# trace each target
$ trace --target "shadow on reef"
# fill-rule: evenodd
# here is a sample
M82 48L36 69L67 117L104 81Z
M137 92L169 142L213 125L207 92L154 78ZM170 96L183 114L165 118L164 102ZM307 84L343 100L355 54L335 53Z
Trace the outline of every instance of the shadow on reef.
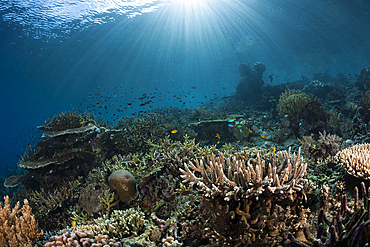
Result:
M239 66L240 80L234 95L219 100L223 102L216 107L210 104L192 109L170 108L158 108L143 117L121 119L115 127L91 114L72 111L57 115L38 128L43 132L41 141L25 152L18 164L19 169L3 181L0 193L8 196L0 208L0 246L10 246L66 246L71 242L76 246L365 246L369 241L369 199L370 159L369 128L370 91L365 91L369 85L369 69L363 68L354 81L349 81L342 72L333 77L328 72L314 74L312 78L303 77L297 81L265 86L263 74L267 67L257 62L253 67L243 63Z

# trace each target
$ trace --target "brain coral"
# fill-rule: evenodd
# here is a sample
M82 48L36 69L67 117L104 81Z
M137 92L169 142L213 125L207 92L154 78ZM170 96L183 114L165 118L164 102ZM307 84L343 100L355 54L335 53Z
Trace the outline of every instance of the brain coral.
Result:
M121 201L124 202L129 202L134 199L137 195L136 181L135 181L134 177L131 173L126 170L117 170L110 175L108 179L108 182L111 190L116 193Z

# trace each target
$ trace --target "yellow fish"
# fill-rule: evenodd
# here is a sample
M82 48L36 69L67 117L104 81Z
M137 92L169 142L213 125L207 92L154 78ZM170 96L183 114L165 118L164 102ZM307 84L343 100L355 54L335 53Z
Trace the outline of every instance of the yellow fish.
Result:
M219 142L221 141L217 141L217 144L221 143Z
M274 145L273 149L273 153L277 152L276 151L276 147Z
M249 133L252 133L252 130L250 129L248 129Z
M166 125L165 128L168 128L170 126Z
M116 158L116 155L115 155L111 158L114 159Z
M262 138L266 139L270 138L266 135L262 135Z
M77 223L74 219L71 223L72 227L76 226Z
M220 135L217 133L216 132L216 136L219 140L220 139Z
M174 134L178 132L178 130L172 130L172 131L170 132Z
M236 142L239 143L241 141L239 140Z
M82 125L86 122L82 121L81 120L80 125Z

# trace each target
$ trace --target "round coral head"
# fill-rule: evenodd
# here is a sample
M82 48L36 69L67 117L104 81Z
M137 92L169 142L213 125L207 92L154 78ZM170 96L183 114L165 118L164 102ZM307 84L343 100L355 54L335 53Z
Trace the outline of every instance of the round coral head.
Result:
M118 170L114 172L109 176L108 181L110 188L118 197L122 202L129 202L134 199L136 198L137 194L136 182L133 175L128 171L126 170Z

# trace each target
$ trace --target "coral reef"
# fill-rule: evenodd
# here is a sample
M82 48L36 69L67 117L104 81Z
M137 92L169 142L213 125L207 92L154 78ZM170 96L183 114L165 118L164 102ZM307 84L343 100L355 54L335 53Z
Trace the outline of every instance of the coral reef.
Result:
M354 88L354 82L346 79L345 74L315 73L312 78L303 77L296 81L273 85L271 76L269 85L264 85L262 77L266 67L258 62L253 66L243 64L239 67L241 80L234 95L224 96L219 100L217 95L208 102L201 102L202 107L188 108L165 107L118 120L118 125L112 126L102 119L97 120L91 113L80 114L76 111L66 112L55 116L38 129L44 132L41 140L23 154L16 170L9 172L0 193L9 195L0 211L1 230L13 235L1 235L0 244L7 246L144 246L326 246L352 245L363 246L369 241L368 191L364 184L351 195L350 191L356 185L370 179L368 163L370 132L370 98L368 69L361 70ZM32 207L35 215L27 218L27 225L22 225L23 219L18 201L28 198L24 207ZM35 233L30 237L23 234L22 228ZM46 232L42 237L37 225ZM2 220L11 217L19 219L11 221ZM9 211L13 204L15 214Z
M43 235L43 231L38 229L38 224L37 224L34 216L33 216L27 200L24 200L24 204L21 209L18 201L15 206L12 210L9 203L9 198L7 195L4 199L4 204L3 208L0 203L0 245L4 247L17 247L19 246L32 247L32 243Z

